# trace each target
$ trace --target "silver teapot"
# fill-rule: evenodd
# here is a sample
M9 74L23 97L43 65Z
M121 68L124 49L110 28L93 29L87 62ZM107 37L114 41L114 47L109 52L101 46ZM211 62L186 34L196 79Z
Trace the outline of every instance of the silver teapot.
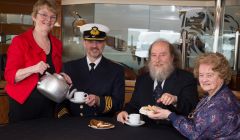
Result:
M70 89L72 85L69 85L66 81L61 75L56 73L52 74L46 72L44 76L41 77L38 83L37 87L38 91L48 98L54 101L55 102L59 103L63 101L65 98L70 99L74 91L75 93L76 89L74 89L70 94Z

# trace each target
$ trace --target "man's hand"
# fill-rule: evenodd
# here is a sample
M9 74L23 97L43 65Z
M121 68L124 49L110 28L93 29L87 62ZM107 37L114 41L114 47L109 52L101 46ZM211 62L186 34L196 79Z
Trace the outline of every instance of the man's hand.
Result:
M87 98L85 103L89 106L91 107L94 106L99 106L100 104L100 100L99 96L93 95L94 94L89 94Z
M117 121L122 122L120 123L125 123L126 122L128 117L128 113L125 111L121 111L117 116Z
M177 103L177 96L175 96L171 94L167 93L164 93L157 101L157 103L161 103L165 105L168 105L173 104L173 105Z

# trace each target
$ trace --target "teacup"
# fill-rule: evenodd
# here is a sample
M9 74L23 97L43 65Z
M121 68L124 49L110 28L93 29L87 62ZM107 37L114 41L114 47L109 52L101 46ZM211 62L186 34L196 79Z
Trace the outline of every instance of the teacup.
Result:
M139 124L140 122L140 114L129 114L128 118L128 122L131 124Z
M74 98L73 98L75 101L84 102L86 101L88 94L83 92L75 92L74 94Z

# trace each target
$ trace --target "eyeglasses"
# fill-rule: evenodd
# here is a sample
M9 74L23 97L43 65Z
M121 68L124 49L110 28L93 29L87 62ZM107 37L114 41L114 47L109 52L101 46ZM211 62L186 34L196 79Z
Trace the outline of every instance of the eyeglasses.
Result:
M47 14L41 13L36 13L39 14L44 20L45 18L45 20L50 18L51 23L52 22L55 22L57 18L57 16L48 16Z

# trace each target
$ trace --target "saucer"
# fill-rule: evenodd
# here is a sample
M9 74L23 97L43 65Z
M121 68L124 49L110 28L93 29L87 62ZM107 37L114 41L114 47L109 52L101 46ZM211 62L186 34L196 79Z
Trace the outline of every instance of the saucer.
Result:
M70 99L69 100L74 103L80 103L78 104L85 103L85 100L77 100L74 98Z
M142 120L138 123L140 124L132 124L127 121L125 123L130 126L137 127L142 125L146 123Z

